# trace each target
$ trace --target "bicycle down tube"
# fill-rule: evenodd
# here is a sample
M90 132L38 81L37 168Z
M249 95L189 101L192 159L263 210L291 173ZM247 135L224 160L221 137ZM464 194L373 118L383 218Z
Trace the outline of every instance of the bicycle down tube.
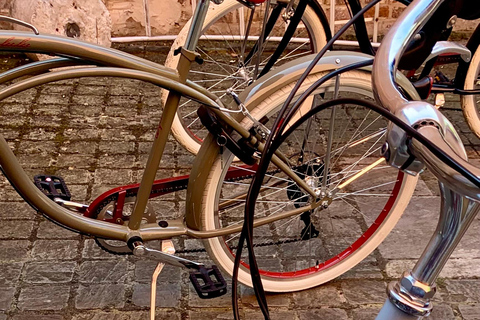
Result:
M150 82L197 100L209 106L220 107L215 104L215 97L204 90L200 92L195 89L199 88L187 80L182 84L179 77L174 71L144 60L123 53L116 50L100 47L72 39L52 36L35 36L27 32L17 32L10 31L0 33L0 48L9 51L21 51L45 53L50 49L56 55L68 57L77 57L83 60L78 61L70 58L56 59L52 61L35 63L34 67L20 68L4 76L5 81L9 80L9 75L17 78L27 74L33 70L45 70L54 66L76 65L81 64L88 65L92 61L100 65L113 66L65 70L47 73L24 80L3 89L0 93L0 98L4 99L18 92L49 82L80 77L97 76L112 76L132 78ZM239 231L240 227L221 230L214 232L203 232L185 227L181 221L175 221L169 224L169 228L161 228L155 225L138 226L138 220L134 220L129 228L97 220L89 219L60 207L44 197L40 191L31 187L30 178L25 175L4 139L0 142L2 151L1 164L3 169L8 177L22 195L38 210L45 213L55 220L62 224L85 233L114 239L125 240L132 236L132 229L139 229L139 234L144 240L163 239L178 235L189 235L201 238L222 235ZM245 138L250 138L250 133L227 115L217 111L217 115L222 118ZM297 210L277 216L273 215L267 219L259 219L255 225L261 225L274 220L298 214ZM288 172L290 176L311 193L310 188L289 169L282 165L279 158L276 162ZM167 121L161 124L163 131L168 132L169 125ZM160 148L155 147L156 157L155 161L159 161ZM175 99L170 107L165 110L170 110L175 107ZM150 189L153 179L146 184ZM145 192L147 200L150 194L149 190ZM20 48L20 43L26 47ZM165 136L160 140L167 140ZM184 71L189 68L184 66ZM125 67L120 70L119 66ZM159 166L153 165L154 169Z

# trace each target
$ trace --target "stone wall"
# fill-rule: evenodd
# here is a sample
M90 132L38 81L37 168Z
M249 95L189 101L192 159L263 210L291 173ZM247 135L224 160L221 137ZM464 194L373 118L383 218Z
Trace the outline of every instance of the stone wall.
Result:
M190 0L102 0L109 11L112 23L111 37L136 36L142 36L146 35L145 26L145 18L144 1L148 1L148 7L150 11L151 28L152 36L165 35L176 35L191 15L192 9ZM379 17L379 36L383 35L390 27L403 10L403 5L393 0L385 0L380 3ZM467 37L478 23L478 21L472 22L459 21L455 29L458 35ZM336 20L348 19L349 15L348 11L342 0L336 0ZM0 14L11 14L12 3L25 3L25 0L0 0ZM319 0L324 8L329 18L330 0ZM374 16L374 8L367 13L368 18ZM373 23L368 23L367 26L372 33ZM361 0L363 5L370 0ZM54 1L52 0L42 0L45 1Z
M147 0L149 10L152 36L167 35L177 34L190 17L192 10L190 0ZM131 36L142 36L146 35L145 26L145 19L144 0L104 0L105 3L110 13L112 21L112 37Z

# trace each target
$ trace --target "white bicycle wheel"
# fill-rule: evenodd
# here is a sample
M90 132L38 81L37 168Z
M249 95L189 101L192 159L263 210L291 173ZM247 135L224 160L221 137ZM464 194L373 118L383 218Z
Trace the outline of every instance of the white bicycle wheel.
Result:
M265 290L272 292L289 292L310 288L336 278L360 262L380 244L400 218L415 188L416 179L390 167L383 162L349 184L339 192L331 196L332 203L326 208L320 208L261 226L254 229L255 251ZM383 143L388 121L376 113L358 105L336 105L334 114L331 108L320 111L304 122L288 136L279 149L290 161L291 168L315 190L322 190L328 194L366 167L380 159L379 151ZM245 196L251 181L246 175L254 173L255 167L233 163L234 156L225 150L216 157L204 186L202 229L211 230L243 223ZM255 219L303 207L311 200L308 195L280 170L271 164L263 182L263 186L256 203ZM239 233L205 240L205 245L211 257L225 272L232 274L236 248ZM370 74L362 71L351 71L340 76L339 97L355 97L364 99L371 96ZM251 112L256 119L268 120L266 127L274 122L275 115L296 83L280 84L276 93L263 101ZM332 80L318 89L301 107L300 114L304 114L314 106L331 98L334 86ZM239 271L239 281L247 285L251 285L248 262L245 256ZM299 91L301 93L324 74L316 74L308 77ZM328 141L332 141L328 167L326 157ZM236 174L227 176L228 168L236 168ZM333 120L333 136L329 138L330 126ZM252 125L245 119L243 124L247 127ZM299 121L299 114L291 122Z
M461 95L461 104L464 116L470 128L475 135L480 138L480 95ZM476 51L471 61L465 78L464 87L465 90L476 90L480 89L480 82L479 78L480 68L480 50L476 50Z
M255 78L255 66L258 56L254 56L246 62L240 62L252 49L260 33L262 20L266 7L265 3L255 7L255 16L243 56L241 47L246 33L246 28L251 10L235 0L227 0L219 5L212 5L204 23L202 35L196 50L201 54L204 61L203 65L193 64L189 79L203 86L218 96L226 107L234 101L226 94L227 88L239 93ZM319 18L311 7L307 6L300 24L290 43L285 51L275 64L276 66L301 56L316 52L326 44L326 35ZM201 124L196 114L199 104L186 99L182 99L172 127L173 136L187 149L196 155L203 139L208 133ZM269 59L284 33L289 20L281 15L265 43L265 48L262 52L258 73ZM189 21L181 31L172 46L165 63L167 67L175 68L179 58L173 55L174 50L185 43L191 21ZM166 101L167 94L165 91L162 96L162 103ZM280 0L279 5L286 6Z

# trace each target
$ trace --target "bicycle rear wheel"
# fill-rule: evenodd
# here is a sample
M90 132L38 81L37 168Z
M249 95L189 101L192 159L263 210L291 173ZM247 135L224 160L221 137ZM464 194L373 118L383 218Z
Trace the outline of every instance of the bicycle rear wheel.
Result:
M238 93L253 81L268 61L286 30L290 17L285 11L287 3L279 1L278 5L282 11L261 52L258 70L256 67L258 55L247 57L252 50L260 34L267 3L256 6L254 11L235 0L226 0L220 5L211 7L204 23L201 38L196 49L204 59L203 65L193 64L189 79L203 86L218 96L226 107L231 105L234 100L226 93L229 88ZM326 43L326 37L324 28L319 18L311 6L307 5L301 21L290 43L282 55L276 62L274 66L280 65L295 58L319 51ZM196 154L202 141L208 132L203 127L198 119L196 112L199 104L182 98L172 129L173 136L189 151ZM172 47L165 63L167 67L176 68L178 58L173 55L173 51L185 42L190 24L189 21L178 35ZM246 34L249 16L253 13L255 17L250 32ZM244 49L241 48L245 36L249 36ZM162 103L166 101L167 92L162 97Z
M318 208L261 226L254 229L255 250L265 290L272 292L283 292L301 290L316 286L339 276L360 262L377 247L393 228L403 212L413 192L416 179L379 162L369 171L330 197L331 202L327 208ZM333 114L331 108L320 111L301 123L288 137L279 149L289 160L291 169L314 189L328 194L369 165L381 159L379 151L383 143L387 121L376 113L358 105L336 105ZM204 187L202 226L206 231L243 223L245 196L251 182L249 178L226 179L229 166L250 177L255 172L255 168L234 162L234 156L229 152L225 151L219 155L210 169L210 174ZM265 217L305 206L312 200L293 180L271 163L256 204L255 218ZM218 265L231 275L239 233L226 236L205 240L206 249ZM370 74L360 71L351 71L340 76L340 95L365 99L371 96ZM257 119L268 120L267 126L275 121L275 114L282 105L295 83L278 85L276 93L259 104L251 113ZM301 114L305 114L313 106L332 98L333 82L329 81L302 105ZM248 262L245 256L239 271L239 281L247 285L251 285ZM324 74L316 74L308 77L299 92L304 90ZM292 125L301 118L298 114L292 121ZM331 147L328 161L326 157L329 143ZM329 135L331 125L333 135ZM248 120L243 122L248 127Z
M461 95L461 104L464 116L467 123L472 131L476 136L480 138L480 95ZM480 89L480 52L477 48L469 65L467 73L465 78L464 85L464 90L476 90Z

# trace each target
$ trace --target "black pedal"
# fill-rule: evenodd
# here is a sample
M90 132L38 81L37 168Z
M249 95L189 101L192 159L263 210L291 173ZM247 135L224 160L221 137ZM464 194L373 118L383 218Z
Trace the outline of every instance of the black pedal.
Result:
M71 195L69 191L63 178L57 176L47 175L36 175L34 178L34 182L37 187L46 195L51 199L59 198L68 201L71 199Z
M213 265L211 268L202 267L201 266L199 270L190 272L190 278L191 282L200 298L205 299L209 299L218 297L223 295L227 293L227 284L225 280L219 270L217 266Z

